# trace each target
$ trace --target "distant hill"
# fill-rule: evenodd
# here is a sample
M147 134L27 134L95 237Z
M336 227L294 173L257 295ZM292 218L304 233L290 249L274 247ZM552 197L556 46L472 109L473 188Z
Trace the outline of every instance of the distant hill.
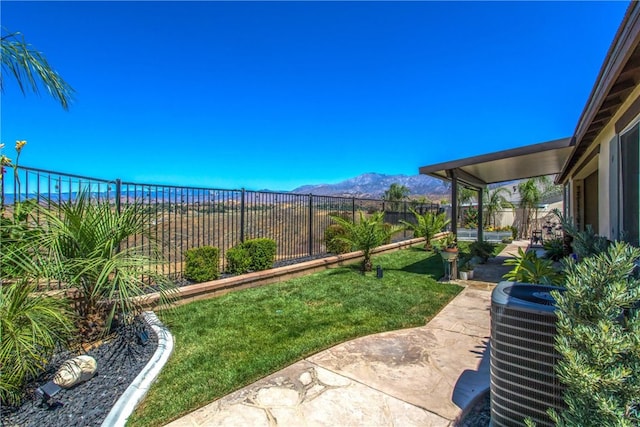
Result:
M431 198L449 194L449 190L442 181L435 178L424 175L414 175L410 176L402 175L389 175L374 173L368 173L334 184L307 185L299 187L291 191L292 193L339 196L357 197L362 198L381 198L386 190L394 183L405 186L411 190L410 196L427 196Z

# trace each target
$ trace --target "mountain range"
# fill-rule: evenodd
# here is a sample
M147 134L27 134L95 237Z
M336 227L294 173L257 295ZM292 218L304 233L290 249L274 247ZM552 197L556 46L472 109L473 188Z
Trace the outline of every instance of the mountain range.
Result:
M410 191L410 196L425 196L432 198L450 194L449 190L443 181L426 175L388 175L376 173L367 173L344 181L332 184L305 185L297 188L291 191L291 193L354 197L363 198L381 198L386 190L394 183L406 186Z

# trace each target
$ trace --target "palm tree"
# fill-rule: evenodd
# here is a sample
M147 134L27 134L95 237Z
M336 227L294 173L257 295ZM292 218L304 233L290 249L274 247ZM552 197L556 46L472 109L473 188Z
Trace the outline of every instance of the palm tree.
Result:
M431 212L427 212L421 215L413 209L409 209L414 215L416 219L416 223L411 223L407 221L401 220L400 221L406 228L414 231L414 237L425 237L425 249L428 249L431 245L431 241L435 234L443 230L450 222L446 217L446 213L435 214Z
M512 208L513 206L502 193L507 193L510 197L511 193L507 188L501 187L493 190L486 188L483 191L483 201L485 226L489 224L491 220L494 228L496 224L496 214L506 208Z
M532 220L532 216L535 216L534 220L537 224L537 215L539 206L545 198L556 191L555 186L553 186L550 179L546 176L541 176L521 181L518 185L518 191L520 194L520 206L523 210L523 216L525 224L522 237L525 237L531 234L530 229Z
M21 33L16 32L0 35L0 59L2 66L2 73L0 73L0 92L4 92L4 75L12 75L16 80L21 91L25 94L28 87L35 93L39 93L41 85L45 87L51 96L58 100L64 109L67 111L74 92L72 87L50 66L45 56L27 43Z
M32 239L26 243L31 248L29 252L37 255L36 263L26 259L21 265L26 269L34 271L41 276L60 281L70 287L78 290L80 297L78 307L80 333L85 340L89 341L109 332L113 321L117 318L120 323L129 323L144 308L146 292L153 286L160 294L160 304L168 304L175 286L160 273L160 256L156 250L149 226L151 219L142 213L140 205L128 205L117 211L108 202L91 200L89 193L81 191L76 200L57 203L53 201L37 208L42 230ZM144 241L146 245L126 246L136 235L138 243Z
M388 189L384 193L383 199L387 201L391 202L391 209L394 211L398 211L399 209L400 202L408 197L410 193L410 189L403 185L396 183L392 183Z
M401 230L400 226L389 226L384 224L384 212L375 212L370 217L366 217L362 211L359 211L359 221L352 222L337 215L330 215L331 219L344 228L346 235L333 237L335 239L350 244L354 250L362 250L364 257L362 265L362 271L372 271L371 254L372 250L388 241L393 234Z
M456 220L459 224L459 219L462 217L462 213L461 209L462 205L472 202L475 196L475 191L463 186L459 186L457 194L457 216Z

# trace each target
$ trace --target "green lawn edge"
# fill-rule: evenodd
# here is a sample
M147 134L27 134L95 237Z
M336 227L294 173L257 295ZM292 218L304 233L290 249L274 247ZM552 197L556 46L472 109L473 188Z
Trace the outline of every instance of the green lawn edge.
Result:
M155 426L162 425L313 354L354 338L386 331L423 326L463 289L459 285L436 282L443 274L442 258L417 246L392 253L374 256L373 265L383 267L383 279L377 279L375 271L364 275L358 270L358 264L337 268L276 284L230 293L220 297L180 306L171 312L161 313L162 319L175 337L174 353L142 403L129 420L129 426Z

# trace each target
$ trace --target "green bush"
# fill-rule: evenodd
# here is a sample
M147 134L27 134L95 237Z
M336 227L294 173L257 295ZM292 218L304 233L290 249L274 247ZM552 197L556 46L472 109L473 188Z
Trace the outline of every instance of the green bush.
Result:
M277 246L274 240L266 238L259 238L248 240L243 243L243 247L247 250L251 261L250 269L254 271L260 271L272 268L275 261Z
M421 214L414 210L410 209L415 218L415 224L404 220L400 220L400 223L404 225L405 229L409 230L413 230L415 238L421 237L425 237L425 249L431 248L432 244L431 242L434 235L440 232L449 224L450 220L447 219L445 213L438 214L428 211L423 214Z
M251 271L260 271L272 268L275 259L277 247L275 240L264 238L259 238L246 241L227 251L227 272L234 274L242 274Z
M563 398L568 408L558 413L549 411L557 426L614 426L627 427L640 426L640 280L632 276L640 255L640 250L625 243L615 243L603 253L587 258L578 263L567 262L566 292L553 294L556 301L557 326L556 349L562 357L557 362L556 371L560 380L566 387Z
M14 283L0 287L0 329L2 336L0 343L0 368L3 372L0 376L0 404L19 404L24 393L24 385L27 380L37 377L44 369L57 344L66 342L71 336L73 329L73 316L68 301L35 293L36 286L24 283Z
M512 240L516 240L518 237L518 231L519 231L517 227L512 225L510 228L512 235Z
M518 254L514 258L510 258L505 261L503 265L513 266L513 269L503 276L507 280L526 283L552 285L560 285L564 282L562 274L553 268L553 264L551 260L538 258L535 251L530 251L524 252L522 248L518 248Z
M553 239L545 240L543 244L544 250L545 248L545 253L544 257L550 259L554 261L558 261L564 257L564 244L562 239L555 238Z
M347 230L342 226L338 224L330 224L325 230L324 235L324 239L326 246L327 252L336 254L340 254L347 253L351 251L351 244L335 237L343 237L347 236Z
M241 245L239 245L228 250L226 254L227 264L226 271L231 274L243 274L249 271L251 266L251 260L248 250Z
M485 241L476 241L469 244L469 249L472 256L477 256L481 258L485 262L492 256L495 249L496 249L496 245L492 243Z
M187 250L185 254L185 277L188 279L199 283L217 279L219 276L219 249L211 246L206 246Z

